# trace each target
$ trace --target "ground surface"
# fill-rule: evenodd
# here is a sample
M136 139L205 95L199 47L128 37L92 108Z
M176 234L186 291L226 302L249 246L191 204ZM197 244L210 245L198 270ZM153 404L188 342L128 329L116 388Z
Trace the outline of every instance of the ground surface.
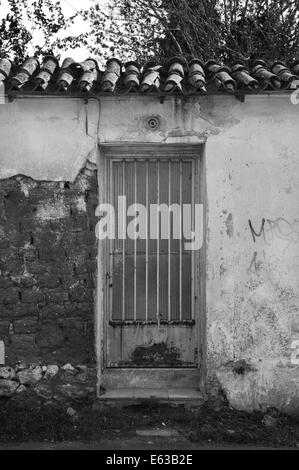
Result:
M111 440L104 439L97 441L84 442L78 441L74 442L52 443L37 442L0 444L0 451L5 450L80 450L98 450L119 451L138 450L155 451L159 450L168 451L181 451L210 450L296 450L292 447L288 448L286 447L256 446L232 444L224 444L220 445L212 444L206 445L198 443L192 443L188 440L179 438L165 439L156 438L149 441L148 440L136 437L129 439L118 438Z
M187 410L182 406L172 407L168 405L158 405L150 402L121 409L113 408L102 409L98 403L75 402L67 403L42 402L33 397L22 397L0 402L0 449L12 448L23 449L37 448L44 449L127 449L187 449L229 447L290 448L299 449L299 419L281 414L275 410L269 410L265 413L256 412L251 414L231 409L225 402L214 401L206 403L196 410Z

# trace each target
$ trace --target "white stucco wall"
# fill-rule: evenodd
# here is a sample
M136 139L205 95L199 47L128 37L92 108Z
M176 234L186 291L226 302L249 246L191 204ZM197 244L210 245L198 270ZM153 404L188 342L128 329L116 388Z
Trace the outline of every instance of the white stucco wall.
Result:
M247 96L244 104L231 96L210 96L184 99L167 97L163 103L156 97L107 97L84 104L83 100L63 99L19 99L13 103L0 106L0 178L20 173L36 179L61 180L73 180L87 159L95 161L96 142L199 142L206 138L207 198L207 260L206 273L207 361L210 387L215 383L215 372L234 406L248 409L263 406L277 406L285 409L299 407L299 367L292 347L299 338L299 210L299 106L292 105L288 94L274 95ZM253 370L241 375L235 374L225 363L241 359L251 364ZM160 129L153 131L148 130L146 122L151 115L160 117ZM256 233L260 231L264 219L264 231L255 241L249 225L249 219Z
M208 201L209 213L207 288L209 368L213 371L226 361L243 359L251 363L256 370L241 376L234 374L228 368L218 371L218 377L234 405L245 409L263 406L276 406L285 409L299 409L299 373L298 362L292 349L299 338L299 218L298 210L299 196L299 133L299 107L290 104L287 96L267 98L263 97L247 99L247 103L230 108L225 106L217 112L220 125L226 119L225 129L208 139L207 148ZM249 219L256 233L260 232L264 218L264 232L254 240L249 224ZM217 125L217 116L213 123Z
M19 174L30 176L37 180L47 180L51 181L64 180L73 181L84 164L88 155L91 153L90 159L97 145L98 105L96 101L85 104L83 100L52 98L29 98L17 99L12 102L0 105L0 136L1 140L0 157L0 178L10 177Z

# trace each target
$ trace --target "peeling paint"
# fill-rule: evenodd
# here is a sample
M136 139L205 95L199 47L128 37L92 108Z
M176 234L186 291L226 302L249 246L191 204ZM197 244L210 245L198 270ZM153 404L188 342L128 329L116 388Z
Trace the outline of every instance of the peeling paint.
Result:
M220 276L220 277L224 275L226 271L226 269L222 263L220 266L219 272Z
M68 207L67 208L62 200L61 202L57 202L54 204L47 204L39 205L36 212L35 217L42 220L46 221L53 220L57 220L66 218L69 214L70 211Z
M82 196L76 199L76 207L79 212L86 212L86 202L83 196Z
M217 373L217 377L220 383L222 389L229 401L231 406L239 410L254 411L263 411L272 407L291 414L298 414L298 369L294 368L286 368L281 364L276 361L261 361L257 367L250 370L251 365L243 374L236 373L233 369L230 364L221 368Z

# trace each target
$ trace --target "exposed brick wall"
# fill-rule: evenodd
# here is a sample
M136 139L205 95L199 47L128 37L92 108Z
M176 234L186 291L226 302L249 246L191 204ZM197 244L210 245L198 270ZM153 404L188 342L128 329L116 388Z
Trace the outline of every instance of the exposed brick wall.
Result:
M62 182L37 182L22 176L0 181L0 340L4 340L6 348L6 364L13 364L17 361L62 364L69 362L76 364L92 364L94 360L94 298L96 271L97 246L95 232L96 219L95 212L98 196L96 169L89 162L74 183Z

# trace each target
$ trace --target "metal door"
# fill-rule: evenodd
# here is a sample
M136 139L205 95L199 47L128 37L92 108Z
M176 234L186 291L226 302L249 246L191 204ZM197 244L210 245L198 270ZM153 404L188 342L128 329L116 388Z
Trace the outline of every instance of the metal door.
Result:
M198 252L185 250L182 207L187 204L194 207L199 195L199 158L185 158L182 154L181 158L114 158L108 159L109 198L115 209L115 240L110 240L108 257L109 271L107 275L108 311L106 367L163 368L196 367L198 362L197 304L198 300L197 286L199 282L197 272ZM168 239L162 238L161 225L157 239L151 238L151 204L179 205L181 240L174 234L173 215L171 211L158 213L158 222L163 223L167 216L170 229ZM129 216L126 220L120 215L119 197L126 198L126 209L135 204L139 204L146 208L146 218L139 219L140 223L145 221L146 237L132 239L123 235L133 218Z

